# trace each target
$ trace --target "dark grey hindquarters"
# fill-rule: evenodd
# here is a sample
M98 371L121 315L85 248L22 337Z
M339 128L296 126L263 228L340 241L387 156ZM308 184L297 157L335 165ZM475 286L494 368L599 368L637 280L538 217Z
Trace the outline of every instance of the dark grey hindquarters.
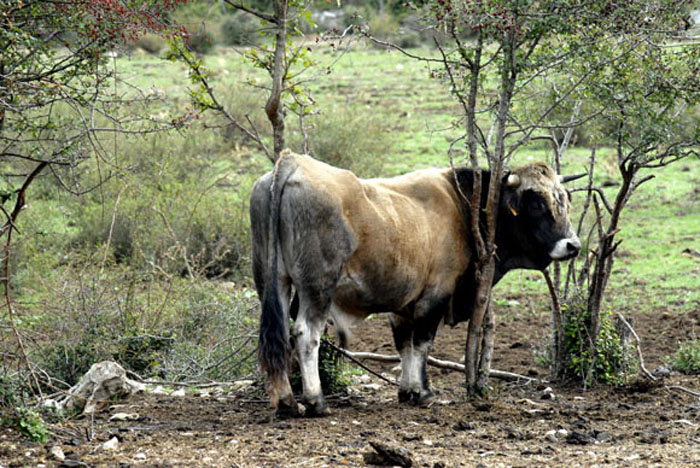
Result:
M308 183L302 176L291 178L286 186L281 202L280 246L284 265L298 296L299 308L293 331L302 377L305 404L309 415L323 415L328 410L322 394L318 372L318 350L321 336L328 318L335 289L346 261L353 253L355 246L354 237L342 215L342 200L332 200L333 197Z

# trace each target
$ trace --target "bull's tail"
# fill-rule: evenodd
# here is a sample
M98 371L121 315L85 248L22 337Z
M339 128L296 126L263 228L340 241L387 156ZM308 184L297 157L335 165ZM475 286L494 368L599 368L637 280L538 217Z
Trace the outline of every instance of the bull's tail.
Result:
M264 282L258 351L259 360L263 372L267 374L267 387L272 406L276 407L281 396L285 396L285 389L289 386L288 375L291 358L291 349L289 341L289 333L290 321L288 316L287 307L283 307L280 300L279 289L278 265L279 255L279 227L281 194L286 181L292 171L282 170L283 160L287 153L283 151L275 166L271 183L268 207L269 211L268 238L268 267Z

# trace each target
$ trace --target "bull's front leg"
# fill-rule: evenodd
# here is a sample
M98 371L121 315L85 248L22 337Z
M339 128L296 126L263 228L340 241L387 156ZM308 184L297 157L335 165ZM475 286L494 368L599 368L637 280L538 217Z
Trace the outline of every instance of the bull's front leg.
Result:
M430 389L427 373L427 358L442 315L433 311L426 314L420 315L412 320L392 313L390 317L395 344L401 358L401 374L399 382L399 402L420 406L429 405L434 395Z

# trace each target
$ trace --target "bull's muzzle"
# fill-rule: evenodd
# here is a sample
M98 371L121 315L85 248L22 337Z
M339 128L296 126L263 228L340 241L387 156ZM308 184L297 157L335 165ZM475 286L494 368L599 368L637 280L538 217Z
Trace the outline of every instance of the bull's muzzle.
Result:
M578 237L575 235L559 240L549 254L553 260L566 260L577 256L581 248L581 243Z

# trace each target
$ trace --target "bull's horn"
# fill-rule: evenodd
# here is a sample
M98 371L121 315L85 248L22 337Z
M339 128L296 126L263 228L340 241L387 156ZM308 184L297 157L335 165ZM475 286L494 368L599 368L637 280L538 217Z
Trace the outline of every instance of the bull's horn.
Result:
M516 187L520 185L520 177L516 174L510 174L507 179L506 181L506 185L510 187Z
M570 175L558 175L558 176L560 183L565 183L573 181L583 177L587 175L587 173L580 173L582 174Z

